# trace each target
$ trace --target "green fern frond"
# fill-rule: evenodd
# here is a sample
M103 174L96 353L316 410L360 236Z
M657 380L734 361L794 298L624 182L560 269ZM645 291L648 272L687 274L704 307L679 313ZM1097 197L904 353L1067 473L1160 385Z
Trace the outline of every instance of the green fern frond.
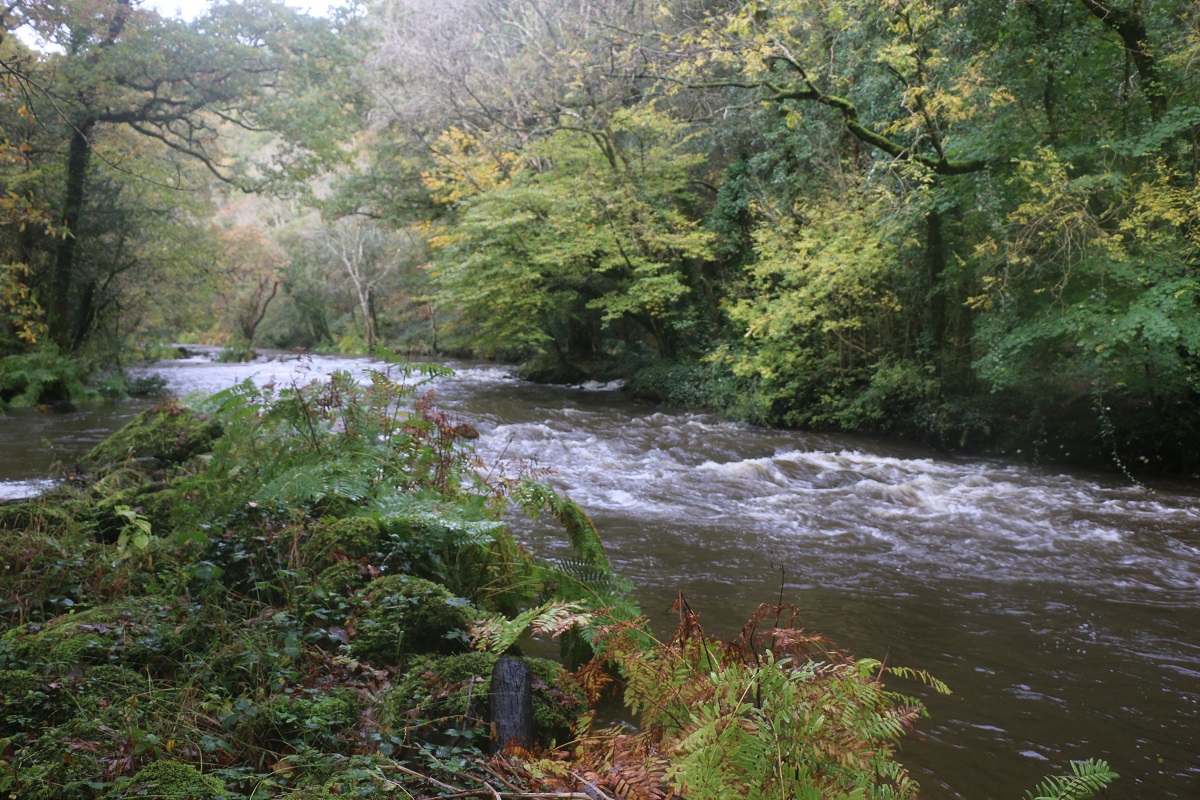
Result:
M502 654L515 644L528 629L536 633L548 633L554 638L577 625L588 625L592 618L579 603L555 601L525 611L510 620L499 614L489 616L476 622L471 629L472 644L476 649Z
M596 591L607 592L611 590L613 575L605 568L596 564L575 559L564 559L556 562L555 567L566 575Z
M933 689L940 694L947 695L953 693L947 684L923 670L900 666L890 666L885 669L888 673L911 680L917 680Z
M546 484L525 480L513 495L519 504L535 521L542 511L549 511L563 527L577 559L596 565L606 571L612 571L594 523L577 503L562 495Z
M1026 800L1080 800L1091 797L1109 786L1119 775L1111 770L1107 763L1100 759L1089 759L1082 761L1071 761L1072 776L1049 776L1034 790L1026 792Z

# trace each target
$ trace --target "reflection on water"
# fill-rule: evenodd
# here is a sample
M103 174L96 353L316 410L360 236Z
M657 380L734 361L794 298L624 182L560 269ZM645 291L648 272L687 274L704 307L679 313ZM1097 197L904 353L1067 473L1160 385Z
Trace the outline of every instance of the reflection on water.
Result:
M1105 757L1122 776L1111 797L1200 797L1200 513L1194 485L1133 486L1107 476L1066 475L998 461L947 458L906 445L851 437L772 431L631 404L610 385L572 389L526 385L495 365L459 364L460 378L435 382L438 400L481 431L476 447L486 461L517 460L553 470L550 479L586 506L601 529L614 564L639 584L640 599L662 634L670 628L669 606L682 589L713 632L730 635L760 602L782 598L799 605L808 624L857 652L931 670L955 689L953 697L928 697L932 717L905 746L905 758L931 798L1018 798L1046 772L1067 770L1067 759ZM278 385L320 377L337 368L362 372L362 361L318 357L282 362L224 366L199 358L156 366L176 393L219 390L247 377ZM4 453L38 451L42 437L79 450L134 413L127 408L102 425L96 411L72 433L72 418L31 415L4 429ZM546 554L565 553L561 537L549 527L515 522L531 546ZM33 478L46 457L39 455L7 476Z

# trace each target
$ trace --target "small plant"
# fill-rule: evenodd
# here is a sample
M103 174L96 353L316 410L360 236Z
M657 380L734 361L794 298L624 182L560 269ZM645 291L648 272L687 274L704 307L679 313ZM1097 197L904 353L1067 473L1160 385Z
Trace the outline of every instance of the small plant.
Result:
M114 508L115 514L126 521L118 536L116 544L118 561L128 557L131 553L131 548L137 550L145 550L150 544L152 533L152 527L150 521L144 516L128 506L119 505Z
M1107 788L1118 776L1103 759L1089 759L1082 761L1071 761L1072 775L1047 777L1036 789L1026 792L1025 800L1084 800Z

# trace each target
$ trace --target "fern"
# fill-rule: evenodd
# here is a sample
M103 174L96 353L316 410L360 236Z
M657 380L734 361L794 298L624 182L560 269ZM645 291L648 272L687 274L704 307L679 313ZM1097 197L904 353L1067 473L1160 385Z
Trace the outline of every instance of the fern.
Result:
M1049 776L1034 790L1026 792L1026 800L1080 800L1091 797L1109 786L1118 776L1103 759L1089 759L1082 761L1071 761L1072 774L1068 776Z
M502 615L496 614L477 621L472 627L470 637L476 649L501 654L508 650L528 631L547 634L555 638L578 625L588 625L593 620L581 604L562 601L553 601L525 611L510 620Z
M544 511L549 511L563 527L577 559L608 572L611 568L594 524L580 506L572 500L558 493L551 486L526 479L521 483L514 495L521 507L535 520Z
M897 740L917 721L924 709L917 702L886 690L877 678L880 662L854 659L829 647L825 639L797 628L794 608L762 606L735 640L725 645L705 637L697 618L681 597L677 607L681 619L673 639L647 648L632 635L633 624L610 626L601 646L603 657L618 665L625 683L625 704L639 714L643 728L660 732L662 749L676 753L665 776L678 793L692 800L745 796L775 800L803 797L913 800L919 786L894 759ZM925 679L931 685L941 685L923 673L898 668L898 673Z

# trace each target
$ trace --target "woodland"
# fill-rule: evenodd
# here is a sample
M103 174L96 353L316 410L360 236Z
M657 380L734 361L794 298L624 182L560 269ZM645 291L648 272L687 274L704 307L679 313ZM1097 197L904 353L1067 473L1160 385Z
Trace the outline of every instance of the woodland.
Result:
M121 0L8 1L3 10L0 200L0 395L6 403L49 404L92 385L120 393L120 366L172 341L226 344L233 358L263 346L366 353L378 343L411 354L456 354L520 362L525 377L554 382L623 378L636 395L762 424L913 436L937 447L1186 475L1197 472L1197 283L1200 147L1200 14L1193 3L1130 1L592 2L560 0L406 0L350 5L315 18L263 0L218 4L188 22Z
M665 642L652 637L582 510L530 476L483 480L470 459L470 430L451 423L417 391L430 374L397 357L456 355L517 362L528 379L561 383L617 378L646 401L709 409L756 424L902 435L942 448L1191 476L1199 473L1200 6L1179 0L663 0L378 0L310 16L271 0L217 2L192 20L166 17L134 0L1 0L0 39L0 407L72 404L139 391L121 368L171 353L170 343L220 343L229 358L251 358L256 347L376 354L383 360L369 383L233 389L189 406L167 400L83 459L76 479L45 498L0 509L4 635L0 639L0 789L20 798L227 797L914 797L919 789L892 755L923 705L891 685L945 688L923 672L850 656L796 626L787 607L763 607L731 643L708 639L681 597L679 630ZM483 685L501 654L531 662L537 739L518 749L490 741ZM502 519L520 510L560 525L576 558L544 563L518 546ZM1083 761L1029 793L1031 797L1088 797L1115 777L1104 762ZM617 696L638 727L602 727L593 706ZM559 639L564 667L523 655L530 639Z

